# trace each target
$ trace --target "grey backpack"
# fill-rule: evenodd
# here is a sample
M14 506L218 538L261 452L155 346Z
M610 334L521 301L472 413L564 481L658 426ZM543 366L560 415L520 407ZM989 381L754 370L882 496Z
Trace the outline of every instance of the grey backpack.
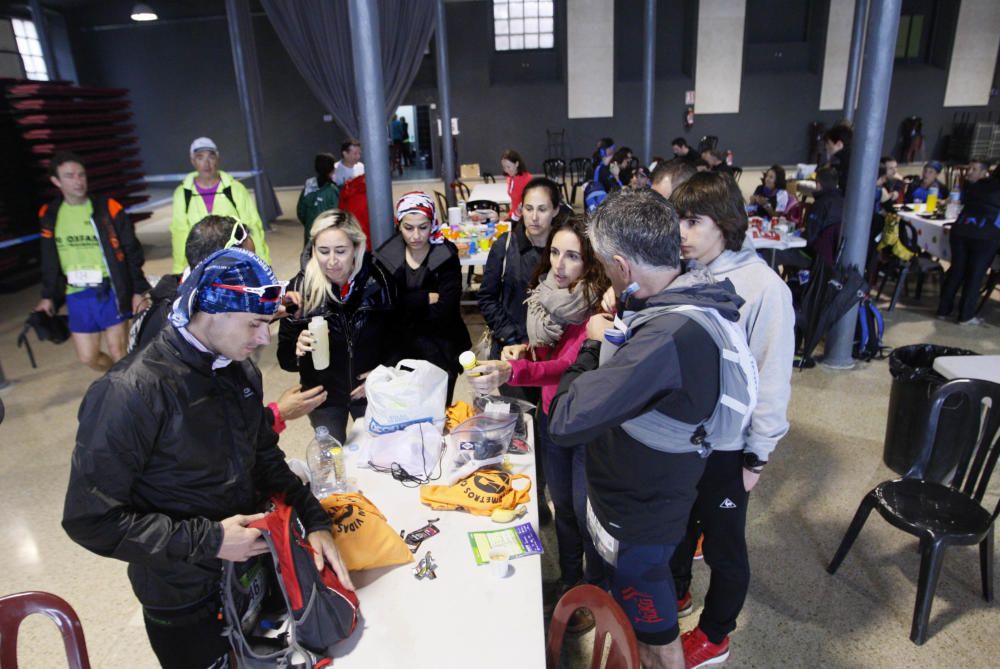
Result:
M670 313L681 314L697 323L709 334L721 353L720 368L719 401L710 417L698 424L683 423L654 409L623 423L622 427L630 436L652 449L672 453L698 452L701 457L706 457L714 450L740 450L751 421L751 414L756 405L759 379L757 365L749 349L744 330L736 323L723 318L716 310L689 305L672 305L647 308L625 318L627 339L635 328L657 317Z

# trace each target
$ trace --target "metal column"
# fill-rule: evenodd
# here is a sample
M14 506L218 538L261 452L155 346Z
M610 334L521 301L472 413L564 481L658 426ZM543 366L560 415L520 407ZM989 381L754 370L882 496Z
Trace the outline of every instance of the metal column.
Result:
M655 66L656 8L656 0L645 0L645 27L643 61L643 151L641 160L648 165L652 157L654 104Z
M353 50L353 65L364 156L367 194L373 248L377 248L394 234L392 191L390 174L388 141L379 22L379 0L349 0L349 19Z
M455 205L455 195L450 185L456 175L454 155L453 137L451 133L450 78L450 73L448 61L446 15L444 0L436 0L436 27L435 32L437 84L438 88L438 103L442 126L441 159L441 175L449 205ZM447 212L441 212L442 217L446 217Z
M865 22L868 10L869 0L856 0L855 4L851 46L849 58L848 71L844 97L844 118L849 121L853 121L857 102L858 82L861 66L862 49L865 41Z
M845 201L841 236L844 244L841 266L855 265L864 273L872 215L872 198L883 141L901 6L901 0L881 0L872 4L869 16L864 58L865 65L861 80L859 112L852 144L854 148ZM836 324L827 339L825 364L831 367L847 368L853 366L852 345L857 319L857 309L853 308Z
M60 79L57 64L49 35L48 28L43 9L40 0L30 0L29 4L32 17L32 21L35 27L41 48L43 57L50 80L56 80Z
M260 117L262 104L260 80L251 17L247 0L226 0L225 4L237 86L246 132L251 164L254 176L255 197L259 215L265 224L280 216L281 211L270 180L264 172L260 155L261 135Z

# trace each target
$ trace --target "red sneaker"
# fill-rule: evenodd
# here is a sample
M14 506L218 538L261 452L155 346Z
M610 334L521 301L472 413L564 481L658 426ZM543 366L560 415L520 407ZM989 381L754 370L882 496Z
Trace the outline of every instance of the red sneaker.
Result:
M704 535L699 535L694 554L694 559L699 560L703 559L703 545Z
M700 628L696 628L683 634L681 638L685 659L686 669L695 669L724 662L730 655L728 635L721 644L713 644Z
M678 613L678 618L686 617L691 614L693 610L692 597L690 591L688 591L677 601Z

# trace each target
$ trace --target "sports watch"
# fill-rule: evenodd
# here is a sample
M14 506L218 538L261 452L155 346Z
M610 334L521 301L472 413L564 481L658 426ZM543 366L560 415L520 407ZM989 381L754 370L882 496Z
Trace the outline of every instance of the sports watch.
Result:
M748 470L754 473L759 474L767 463L767 460L762 460L753 452L747 451L743 453L743 467Z

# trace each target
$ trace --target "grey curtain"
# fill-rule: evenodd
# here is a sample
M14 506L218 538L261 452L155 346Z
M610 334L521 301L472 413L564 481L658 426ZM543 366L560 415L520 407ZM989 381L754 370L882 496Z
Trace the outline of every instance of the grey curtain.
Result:
M352 45L346 0L262 0L262 5L286 50L309 87L342 128L352 137L360 136L360 124L353 70ZM409 88L417 72L433 31L435 12L435 0L379 0L381 43L386 109L383 121L387 122Z

